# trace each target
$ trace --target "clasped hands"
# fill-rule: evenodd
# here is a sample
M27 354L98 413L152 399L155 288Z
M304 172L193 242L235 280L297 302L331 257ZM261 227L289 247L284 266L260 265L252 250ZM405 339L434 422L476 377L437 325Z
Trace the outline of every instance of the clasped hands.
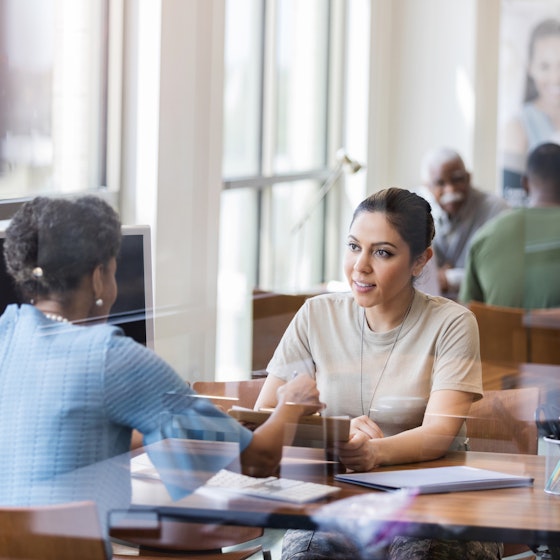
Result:
M339 442L336 446L336 453L343 464L348 468L355 471L369 471L377 465L376 456L374 448L371 444L372 440L385 437L377 424L366 415L362 415L351 420L350 435L348 442ZM290 381L279 388L277 393L278 401L301 408L303 414L313 414L321 411L325 406L319 399L319 393L314 379L306 374L301 374L294 377Z
M366 415L362 415L351 420L350 434L349 441L338 443L336 449L336 453L344 466L354 471L369 471L377 466L376 454L373 445L371 445L372 440L383 438L384 434L377 424L370 418Z

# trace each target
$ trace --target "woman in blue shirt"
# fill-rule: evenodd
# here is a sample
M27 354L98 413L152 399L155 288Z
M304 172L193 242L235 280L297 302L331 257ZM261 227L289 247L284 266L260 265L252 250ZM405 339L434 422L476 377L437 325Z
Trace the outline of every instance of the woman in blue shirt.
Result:
M121 237L121 224L117 214L105 201L93 196L86 196L75 200L38 197L22 206L7 227L4 250L7 269L26 304L9 306L0 318L0 440L3 445L0 462L3 481L0 487L0 503L16 505L50 503L72 499L99 499L103 491L113 498L120 491L117 473L126 471L109 458L127 455L133 430L139 430L147 444L173 434L167 419L177 421L170 413L165 396L175 392L186 396L179 411L186 430L203 438L238 442L242 469L248 474L259 476L271 474L280 461L284 439L283 426L321 408L317 388L309 376L298 376L279 393L279 405L266 423L252 433L204 399L187 398L194 393L171 367L150 350L124 335L120 328L106 324L105 320L117 296L115 272ZM97 465L97 476L92 476L92 465Z

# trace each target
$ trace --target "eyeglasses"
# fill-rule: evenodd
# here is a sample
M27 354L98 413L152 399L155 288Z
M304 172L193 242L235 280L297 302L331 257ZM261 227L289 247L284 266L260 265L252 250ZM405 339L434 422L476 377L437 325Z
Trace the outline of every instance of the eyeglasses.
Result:
M447 179L440 179L431 183L432 186L436 188L443 188L446 184L450 184L454 186L459 186L463 185L467 182L468 178L468 173L458 173L453 175Z

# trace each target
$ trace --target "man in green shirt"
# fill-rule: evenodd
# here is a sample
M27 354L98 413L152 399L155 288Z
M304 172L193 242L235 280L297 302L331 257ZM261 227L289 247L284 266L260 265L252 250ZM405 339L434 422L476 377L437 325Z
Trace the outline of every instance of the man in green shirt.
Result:
M473 300L495 305L529 309L560 307L560 146L553 143L545 143L536 147L529 156L526 173L522 181L528 196L528 206L507 211L486 223L474 236L467 256L466 271L459 295L460 301L466 304Z

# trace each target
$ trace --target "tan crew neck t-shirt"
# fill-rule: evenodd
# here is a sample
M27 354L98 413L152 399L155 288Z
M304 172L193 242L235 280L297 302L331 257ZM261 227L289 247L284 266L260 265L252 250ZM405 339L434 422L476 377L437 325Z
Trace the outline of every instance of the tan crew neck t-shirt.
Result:
M388 332L378 333L371 331L364 320L364 309L356 304L351 293L325 294L308 299L289 325L267 368L269 374L288 381L294 371L310 373L317 380L321 400L327 404L325 415L356 417L368 413L387 436L421 425L430 393L439 390L458 390L473 393L476 401L482 396L482 384L478 327L474 315L466 308L450 300L416 291L411 309L403 324ZM464 425L460 435L464 441Z

